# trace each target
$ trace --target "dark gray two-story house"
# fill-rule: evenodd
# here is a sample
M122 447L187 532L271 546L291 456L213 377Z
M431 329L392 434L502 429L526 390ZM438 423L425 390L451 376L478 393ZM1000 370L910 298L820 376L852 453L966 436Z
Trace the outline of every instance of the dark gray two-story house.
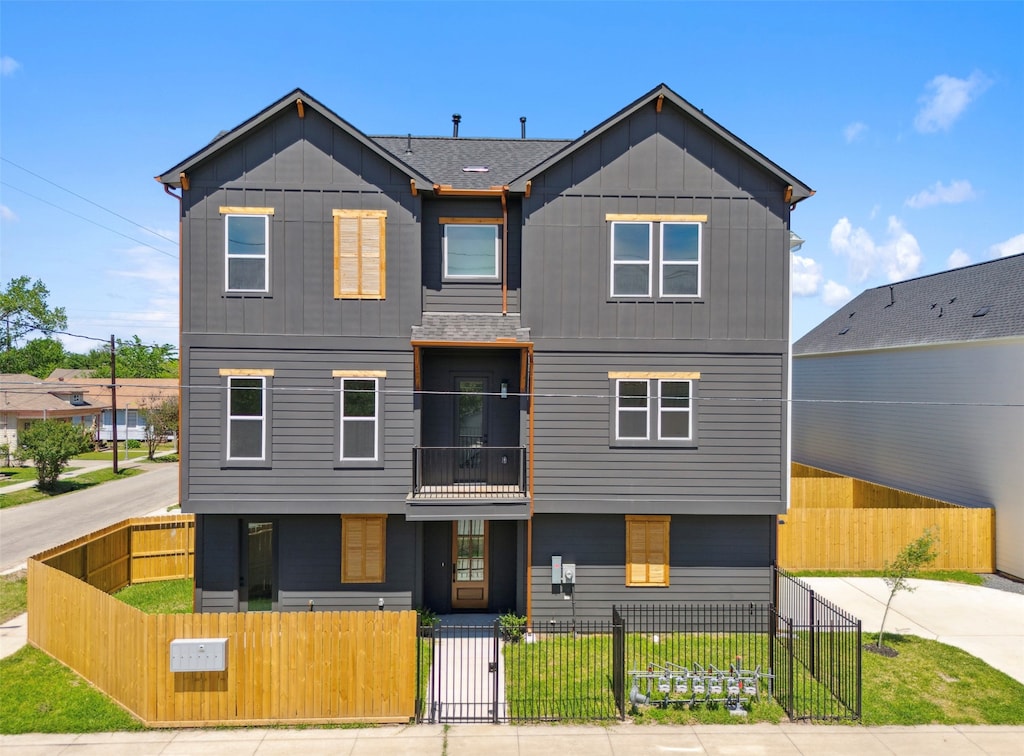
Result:
M572 141L517 138L488 139L452 137L368 136L298 89L158 177L170 193L180 188L182 323L181 509L196 514L196 611L308 610L428 607L437 612L514 610L540 620L571 615L606 617L612 603L663 601L751 601L770 597L776 521L788 500L789 284L789 213L810 189L662 84Z

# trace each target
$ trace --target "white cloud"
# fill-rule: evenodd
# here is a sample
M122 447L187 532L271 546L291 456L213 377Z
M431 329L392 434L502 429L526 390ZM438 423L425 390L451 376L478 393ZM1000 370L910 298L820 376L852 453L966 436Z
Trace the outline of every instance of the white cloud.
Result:
M791 254L791 284L793 296L809 296L817 293L823 280L823 274L820 266L815 260L795 254Z
M12 76L17 70L21 68L21 64L16 60L8 56L2 56L0 59L0 75L5 76Z
M852 294L849 288L830 279L824 285L822 294L822 298L825 304L831 307L837 307L847 302L852 298Z
M864 133L868 128L867 124L859 121L848 124L843 131L845 139L847 143L852 143L861 139Z
M905 204L910 207L920 209L939 204L957 204L974 199L976 195L969 180L954 180L947 186L940 181L936 182L933 186L919 192L906 200Z
M876 203L871 209L869 216L869 220L874 220L878 215L881 210L881 205Z
M8 206L0 204L0 220L8 222L18 221L18 216Z
M991 251L999 257L1005 257L1017 254L1024 253L1024 233L1015 236L1003 242L995 244L991 246Z
M961 249L957 248L951 253L947 259L947 267L950 269L962 267L971 264L971 259L969 255Z
M965 80L943 74L935 77L925 85L925 92L917 100L923 105L914 120L915 128L922 133L929 133L948 130L969 104L990 86L991 81L979 71L975 71Z
M830 235L830 245L833 252L848 259L850 274L858 281L863 281L870 276L883 273L889 281L900 281L916 273L923 258L916 238L905 229L898 218L890 215L887 227L888 240L882 244L876 244L868 231L861 227L854 228L848 218L842 217L834 226Z

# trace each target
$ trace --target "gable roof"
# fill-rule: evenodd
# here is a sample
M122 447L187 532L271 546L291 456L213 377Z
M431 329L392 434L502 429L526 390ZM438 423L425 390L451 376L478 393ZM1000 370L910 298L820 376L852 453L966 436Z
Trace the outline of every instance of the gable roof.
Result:
M71 393L79 390L63 385L53 386L29 374L0 374L0 411L13 413L23 417L66 416L95 414L110 404L94 398L91 402L87 397L84 404L74 405L56 395L58 393Z
M117 404L119 409L136 409L152 400L161 401L169 399L177 399L179 395L178 380L173 378L117 378ZM73 379L60 380L57 386L50 391L81 391L89 401L107 406L111 404L110 387L110 378L77 378Z
M601 136L643 107L662 98L676 107L689 117L706 128L716 137L729 144L752 161L793 188L792 203L796 203L813 195L812 189L716 122L662 83L635 101L593 128L561 150L517 177L509 184L514 191L524 191L527 182L585 145Z
M279 115L286 109L298 107L297 101L301 101L303 109L308 107L316 111L333 124L412 179L423 185L430 185L429 179L386 150L361 131L300 89L296 89L236 127L220 134L207 145L178 164L157 176L156 180L168 186L181 187L180 173L187 173L197 165L241 139Z
M1024 253L866 290L797 341L793 347L793 356L980 340L1024 335Z

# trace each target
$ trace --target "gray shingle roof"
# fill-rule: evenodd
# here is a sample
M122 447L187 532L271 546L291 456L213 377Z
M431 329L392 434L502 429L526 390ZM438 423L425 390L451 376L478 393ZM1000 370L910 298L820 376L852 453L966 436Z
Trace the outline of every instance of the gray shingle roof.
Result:
M412 340L424 342L494 342L499 339L529 342L530 336L529 328L521 328L521 320L519 314L463 313L449 313L429 312L423 314L422 325L412 327Z
M509 139L436 137L370 136L372 140L409 166L438 184L447 184L457 188L484 189L494 186L502 186L548 158L572 142L568 140ZM487 172L463 171L467 167L487 167Z
M967 341L1024 335L1024 254L1021 254L866 290L797 341L793 347L793 355L801 355Z

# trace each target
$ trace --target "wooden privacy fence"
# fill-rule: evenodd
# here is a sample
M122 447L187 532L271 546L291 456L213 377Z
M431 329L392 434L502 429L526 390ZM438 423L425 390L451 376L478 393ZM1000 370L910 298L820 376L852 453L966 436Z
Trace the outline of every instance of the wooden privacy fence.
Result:
M136 556L125 552L126 544L142 547L138 557L143 581L179 577L185 564L191 576L191 547L161 560L155 554L177 550L189 517L176 520L178 535L159 535L158 521L130 520L34 557L28 561L29 642L76 671L152 727L301 723L320 724L350 721L407 722L416 714L416 612L320 612L148 615L108 595L104 585L122 586L125 573L135 568ZM214 672L171 672L170 663L171 640L226 637L226 670Z
M790 511L779 519L778 534L778 563L787 569L825 569L880 570L895 559L900 550L930 527L936 528L939 536L938 557L932 565L933 569L958 569L976 572L992 572L994 568L994 511L990 508L969 508L800 465L793 464Z

